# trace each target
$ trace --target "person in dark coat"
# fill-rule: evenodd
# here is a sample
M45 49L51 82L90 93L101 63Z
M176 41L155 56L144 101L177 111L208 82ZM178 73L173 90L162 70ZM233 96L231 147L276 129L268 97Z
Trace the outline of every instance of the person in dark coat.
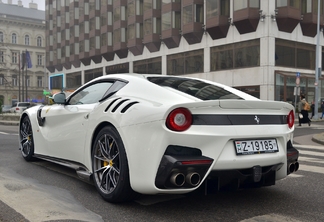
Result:
M322 113L321 120L323 118L324 114L324 99L321 104L321 109Z
M304 95L301 95L300 98L300 103L299 101L298 106L299 116L298 114L299 121L299 125L300 127L302 123L308 123L309 127L311 125L311 121L308 116L308 110L305 110L305 105L307 102Z
M310 119L312 119L314 117L315 105L314 101L313 100L311 106L312 114Z

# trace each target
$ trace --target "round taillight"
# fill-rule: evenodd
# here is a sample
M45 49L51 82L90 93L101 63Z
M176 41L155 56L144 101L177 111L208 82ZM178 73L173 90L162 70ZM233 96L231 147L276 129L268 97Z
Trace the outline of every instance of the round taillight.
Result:
M288 115L287 118L287 123L289 128L291 128L295 125L294 124L295 119L293 110L291 110Z
M190 111L188 109L184 108L177 108L172 111L169 114L166 120L166 125L170 130L177 131L184 131L188 129L191 126L192 122L192 115Z

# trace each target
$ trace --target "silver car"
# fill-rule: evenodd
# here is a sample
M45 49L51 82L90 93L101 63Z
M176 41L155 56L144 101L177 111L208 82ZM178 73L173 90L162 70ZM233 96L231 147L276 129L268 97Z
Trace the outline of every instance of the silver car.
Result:
M30 103L28 102L16 102L18 103L14 103L10 109L10 112L13 113L21 113L25 110L30 107Z
M9 105L1 105L1 113L9 113L11 108L11 106Z

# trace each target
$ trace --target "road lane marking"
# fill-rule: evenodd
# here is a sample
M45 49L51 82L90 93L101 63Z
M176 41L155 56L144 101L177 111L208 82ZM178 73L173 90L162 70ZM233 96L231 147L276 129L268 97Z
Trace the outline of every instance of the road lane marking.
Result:
M324 174L324 170L323 167L313 166L302 164L301 165L300 163L299 168L297 172L300 171L304 171L317 173Z
M14 136L20 135L16 133L12 133L0 132L0 134L5 135L16 135Z
M304 149L308 148L315 149L319 150L324 151L324 145L306 145L294 144L293 146L296 148L306 148Z
M277 222L283 222L281 221L290 222L301 222L301 221L297 219L290 216L289 217L276 214L272 213L272 214L263 215L259 216L257 216L250 218L239 221L242 222L256 222L260 221Z
M298 160L298 161L302 161L316 163L323 163L323 160L322 159L314 158L303 157L299 157Z
M324 153L322 152L307 151L305 150L299 150L300 154L303 155L311 155L320 157L324 157Z

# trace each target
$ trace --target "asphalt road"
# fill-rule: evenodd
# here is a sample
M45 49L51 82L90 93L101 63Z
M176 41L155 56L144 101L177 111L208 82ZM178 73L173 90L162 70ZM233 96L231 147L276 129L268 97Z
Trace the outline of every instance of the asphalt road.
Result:
M29 221L33 222L42 221L148 221L240 221L248 222L297 221L324 221L324 202L322 198L324 194L322 187L324 180L324 146L311 142L312 134L323 132L324 128L324 122L313 122L311 127L305 126L297 127L295 133L295 145L300 151L300 170L280 181L274 186L264 188L243 190L227 192L222 192L205 196L203 190L185 195L142 196L135 201L121 204L113 204L105 202L99 195L93 185L79 180L74 171L45 161L36 161L29 163L23 160L18 149L17 126L0 126L0 222L13 221Z

